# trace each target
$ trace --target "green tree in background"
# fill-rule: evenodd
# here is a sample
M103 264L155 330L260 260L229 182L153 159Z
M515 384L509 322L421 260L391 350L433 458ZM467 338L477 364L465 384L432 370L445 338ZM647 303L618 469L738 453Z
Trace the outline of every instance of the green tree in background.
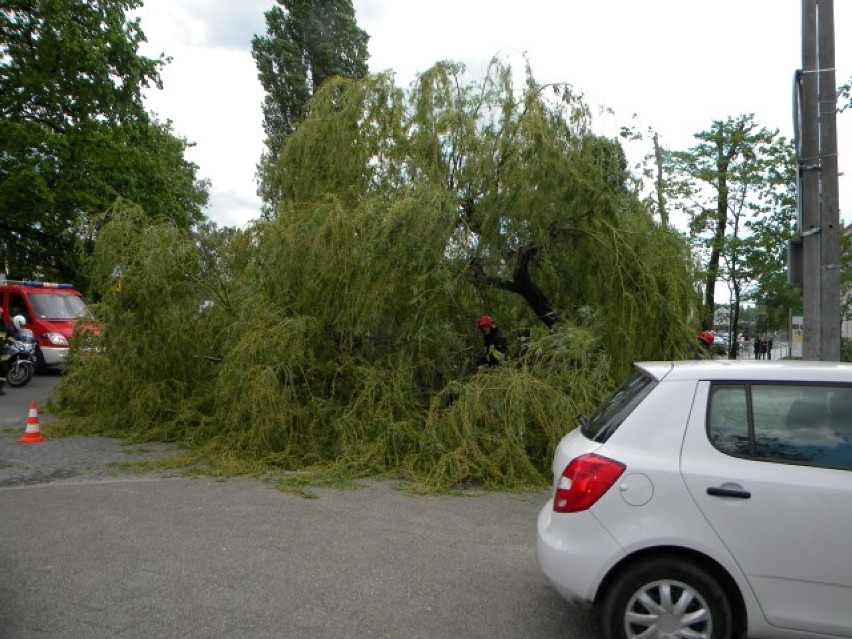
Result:
M258 76L266 94L263 105L265 140L265 150L259 166L260 185L259 193L267 205L274 208L278 198L274 169L278 156L286 138L303 118L310 98L327 79L337 76L356 79L367 75L368 36L357 24L351 0L277 0L278 4L265 13L267 28L266 36L255 35L252 41L252 52L258 71Z
M117 198L138 201L150 215L164 215L183 228L201 219L207 196L206 184L196 181L197 167L184 159L187 142L173 135L170 125L151 119L144 110L141 92L144 87L159 86L159 70L165 60L147 58L136 53L144 35L137 20L128 21L126 13L142 5L138 0L93 3L82 0L10 1L0 13L0 249L0 268L13 277L48 277L85 284L83 264L105 213Z
M778 274L783 275L783 260L786 253L786 239L790 237L791 222L795 217L795 166L791 144L776 132L757 125L751 115L713 122L709 130L695 134L700 143L687 151L672 153L674 172L669 186L676 200L670 203L688 214L690 222L690 236L702 262L705 275L702 328L712 328L716 281L724 281L729 285L734 312L733 325L737 326L740 303L744 298L776 300L781 293Z
M770 148L763 161L774 176L775 186L758 205L754 215L747 223L748 237L743 246L744 261L748 264L751 281L750 299L767 309L771 328L786 328L789 310L801 308L801 289L787 285L787 242L797 236L796 219L797 215L796 168L795 158L789 144L784 142Z

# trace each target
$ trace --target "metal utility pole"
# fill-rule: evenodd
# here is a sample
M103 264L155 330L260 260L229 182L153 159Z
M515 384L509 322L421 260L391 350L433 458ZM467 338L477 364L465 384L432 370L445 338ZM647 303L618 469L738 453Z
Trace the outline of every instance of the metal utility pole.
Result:
M840 232L836 124L836 102L834 26L833 0L802 0L802 69L799 75L799 109L796 115L798 127L800 224L799 229L802 240L803 311L804 319L803 358L813 360L840 361Z

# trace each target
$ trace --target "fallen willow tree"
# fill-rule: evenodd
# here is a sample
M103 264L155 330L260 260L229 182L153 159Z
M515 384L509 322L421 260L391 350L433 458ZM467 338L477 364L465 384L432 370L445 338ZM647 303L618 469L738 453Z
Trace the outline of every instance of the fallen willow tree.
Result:
M130 204L118 204L105 218L90 264L96 315L105 323L98 352L76 350L55 402L70 427L138 440L172 440L231 465L235 472L308 469L341 477L384 475L407 478L431 490L471 484L497 489L546 485L551 450L582 413L589 413L636 360L683 357L692 333L686 323L695 302L687 248L679 237L655 224L631 190L620 145L590 133L585 105L566 87L539 87L529 75L520 99L515 97L509 69L497 63L479 86L463 85L461 67L443 63L423 74L409 92L398 89L387 75L359 82L331 81L314 97L308 116L284 147L276 173L280 205L274 216L242 231L202 227L189 234L165 220L153 223ZM482 345L473 320L482 312L496 316L510 339L510 362L499 368L475 372L473 364Z

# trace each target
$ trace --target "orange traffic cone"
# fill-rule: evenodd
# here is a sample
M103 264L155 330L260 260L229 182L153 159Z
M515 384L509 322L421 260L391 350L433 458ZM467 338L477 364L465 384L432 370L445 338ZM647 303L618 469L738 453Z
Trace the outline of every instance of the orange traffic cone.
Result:
M36 443L45 441L47 439L40 434L38 411L36 402L34 399L30 404L29 414L27 421L25 433L18 441L22 443Z

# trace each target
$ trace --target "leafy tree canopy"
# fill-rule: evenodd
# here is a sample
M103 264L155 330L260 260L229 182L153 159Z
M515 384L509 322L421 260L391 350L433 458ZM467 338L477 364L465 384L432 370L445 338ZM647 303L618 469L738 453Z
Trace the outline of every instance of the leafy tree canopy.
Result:
M716 281L725 281L731 288L734 306L737 310L741 299L754 299L764 302L787 300L790 292L782 291L786 256L786 240L791 237L796 213L795 166L792 145L779 133L759 126L750 114L713 122L710 129L696 134L697 144L689 150L671 153L672 178L669 183L669 205L686 212L690 224L689 235L703 263L705 300L702 321L705 328L712 328Z
M460 65L440 64L423 74L407 96L387 76L356 84L343 81L326 85L311 104L311 115L289 139L279 163L280 194L279 224L326 225L328 216L306 215L332 195L344 211L363 209L373 225L388 225L390 212L402 202L411 203L404 228L425 225L416 251L431 250L426 272L433 276L437 266L474 289L476 305L447 320L452 324L466 323L477 307L497 308L524 325L539 323L550 326L559 321L592 317L623 372L631 356L664 357L680 348L678 331L692 297L687 251L678 237L657 227L628 187L623 153L617 142L592 135L586 105L566 86L540 87L529 72L520 95L513 89L511 69L496 62L482 85L465 84ZM333 266L334 256L324 256L328 265L316 264L321 271L352 271L350 265ZM356 227L349 242L356 242L365 232Z
M138 20L126 21L126 12L142 5L141 0L121 0L106 2L89 2L81 0L9 0L0 14L0 57L3 73L0 77L0 115L13 121L39 123L57 133L86 120L99 119L113 123L144 118L140 89L151 84L160 85L159 70L163 62L137 55L138 44L145 39Z
M41 2L11 1L0 11L0 243L4 270L13 277L50 277L86 285L81 261L89 252L102 215L118 197L139 201L151 215L164 214L183 227L201 219L207 186L195 180L197 166L185 160L186 141L174 136L169 125L152 120L143 109L141 91L146 86L159 86L159 70L164 61L138 55L137 48L144 37L137 20L127 21L126 12L142 5L140 1L89 2L82 0L53 0Z
M218 453L220 459L290 469L318 464L342 476L380 473L408 477L435 489L470 483L502 488L547 484L551 450L580 413L588 413L635 360L685 356L695 333L686 323L694 305L688 249L680 237L657 226L627 188L622 152L615 142L591 134L586 107L568 87L542 87L528 73L520 92L513 86L511 69L496 62L483 83L466 84L461 66L444 62L423 73L411 91L400 90L388 76L326 82L311 100L307 117L287 141L275 170L282 198L275 216L245 231L223 233L204 227L191 234L165 222L151 223L141 210L119 206L98 238L92 260L92 281L104 300L96 310L105 323L102 353L80 352L59 390L63 413L103 432L173 439ZM510 360L503 367L473 373L472 366L483 346L474 321L482 313L494 314L510 338ZM114 292L112 274L117 264L124 266L121 293Z

